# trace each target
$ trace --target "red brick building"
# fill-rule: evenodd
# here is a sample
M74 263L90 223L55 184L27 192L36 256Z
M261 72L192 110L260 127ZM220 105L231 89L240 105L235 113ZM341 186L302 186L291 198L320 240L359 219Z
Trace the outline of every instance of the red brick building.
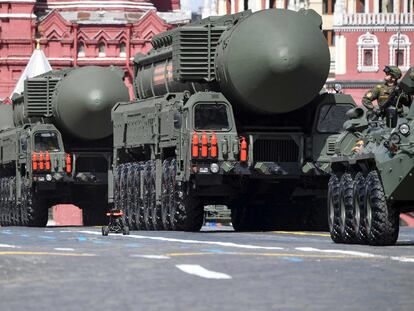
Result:
M336 71L335 80L341 84L345 93L353 95L355 101L359 104L363 95L370 88L384 80L383 69L385 65L398 65L403 73L412 66L414 66L414 54L412 50L414 39L414 19L413 0L337 0L335 5L334 22L336 54L335 61L335 67Z
M0 0L0 99L9 96L26 65L35 46L35 39L40 38L41 47L54 70L74 66L99 65L114 65L122 67L126 72L126 83L131 85L132 69L132 59L137 52L147 52L151 47L150 40L155 34L170 29L173 25L187 22L190 18L187 13L180 12L180 0L159 1L115 0Z

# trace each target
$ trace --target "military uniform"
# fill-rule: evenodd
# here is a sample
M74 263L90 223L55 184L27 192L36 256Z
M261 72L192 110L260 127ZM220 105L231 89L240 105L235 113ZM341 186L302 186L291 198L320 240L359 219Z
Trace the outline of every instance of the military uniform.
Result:
M366 108L370 110L374 110L374 106L373 101L377 99L379 111L382 111L384 105L397 86L397 81L401 78L402 74L400 69L396 66L385 66L384 71L387 76L383 84L376 85L375 87L366 93L362 99L362 103ZM401 113L403 110L401 105L409 105L409 97L403 93L398 96L398 108ZM394 78L391 81L388 77ZM393 105L397 105L396 101Z
M396 85L392 85L390 86L385 83L377 85L372 89L366 93L362 99L362 104L368 109L373 110L374 106L373 101L377 100L379 108L381 109L382 105L386 102L391 93L393 92L396 87Z

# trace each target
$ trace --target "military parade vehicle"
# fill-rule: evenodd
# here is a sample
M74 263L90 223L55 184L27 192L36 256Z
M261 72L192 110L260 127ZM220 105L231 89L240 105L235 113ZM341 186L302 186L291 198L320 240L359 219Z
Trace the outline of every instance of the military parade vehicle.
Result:
M122 80L124 74L115 68L106 68L90 66L57 71L51 71L39 76L25 80L24 93L13 97L13 105L0 105L0 225L11 225L45 226L48 219L48 207L62 203L71 203L83 208L85 224L104 222L104 213L107 206L107 174L112 161L112 126L110 116L111 108L119 101L129 100L128 91Z
M355 243L375 245L392 245L397 241L399 230L399 213L414 211L414 193L412 187L414 183L414 166L413 162L414 152L414 104L409 108L411 101L410 97L414 94L414 68L411 68L405 75L387 101L381 106L381 110L369 111L361 106L350 111L348 115L352 118L344 123L344 132L338 135L332 135L327 140L327 155L331 164L331 174L328 190L328 215L331 239L337 243ZM403 98L410 99L404 102Z
M109 202L114 205L114 210L124 210L129 226L133 229L198 231L203 223L203 206L224 204L230 208L233 226L237 231L254 230L306 225L326 228L326 195L328 175L314 162L323 150L327 136L339 131L349 109L356 106L351 97L343 94L329 94L321 90L327 78L330 65L329 49L321 30L321 17L313 10L294 11L274 9L255 12L247 11L236 14L203 19L155 36L152 41L153 48L147 55L137 54L134 60L135 76L134 80L135 102L119 102L112 110L114 137L114 165L109 177Z

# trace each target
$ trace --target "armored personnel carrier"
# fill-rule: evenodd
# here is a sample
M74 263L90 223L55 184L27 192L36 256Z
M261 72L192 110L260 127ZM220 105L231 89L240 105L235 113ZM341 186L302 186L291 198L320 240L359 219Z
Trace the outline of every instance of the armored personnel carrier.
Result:
M11 225L45 226L48 218L48 207L62 203L72 203L82 208L84 212L84 223L99 223L104 221L104 213L107 206L107 189L108 171L112 161L112 126L110 116L111 108L119 101L129 100L128 91L122 80L123 74L114 68L106 68L90 66L59 71L52 71L25 81L24 92L13 98L13 105L0 105L0 225Z
M397 241L399 230L399 213L414 210L414 193L412 189L414 168L413 162L414 150L414 104L409 108L400 105L399 100L404 97L411 97L414 93L414 68L411 68L400 82L395 92L384 105L386 109L375 114L363 108L356 108L349 112L351 119L344 123L344 132L338 135L333 135L328 138L326 151L331 155L330 159L332 174L329 181L328 192L328 215L331 238L335 243L357 243L375 245L392 245ZM373 114L379 116L372 119Z
M315 163L328 136L339 131L345 118L345 112L355 105L350 96L320 92L328 75L330 64L329 50L321 29L321 17L313 10L294 11L271 9L253 13L249 11L221 17L212 17L177 28L155 36L152 41L153 49L146 55L139 54L134 58L135 75L134 86L136 101L119 103L113 108L112 115L114 130L114 172L110 182L109 200L116 208L125 211L130 227L140 229L199 230L203 222L203 206L221 204L231 208L233 226L237 230L255 230L307 225L327 228L325 203L327 176Z

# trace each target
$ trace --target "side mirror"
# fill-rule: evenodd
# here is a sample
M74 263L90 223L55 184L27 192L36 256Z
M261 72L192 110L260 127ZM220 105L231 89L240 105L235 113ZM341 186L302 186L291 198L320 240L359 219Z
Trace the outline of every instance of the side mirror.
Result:
M394 107L389 107L386 112L386 123L389 128L394 128L397 126L398 118L398 113L396 108Z
M174 117L174 128L177 129L181 129L182 123L182 116L179 112L175 112Z

